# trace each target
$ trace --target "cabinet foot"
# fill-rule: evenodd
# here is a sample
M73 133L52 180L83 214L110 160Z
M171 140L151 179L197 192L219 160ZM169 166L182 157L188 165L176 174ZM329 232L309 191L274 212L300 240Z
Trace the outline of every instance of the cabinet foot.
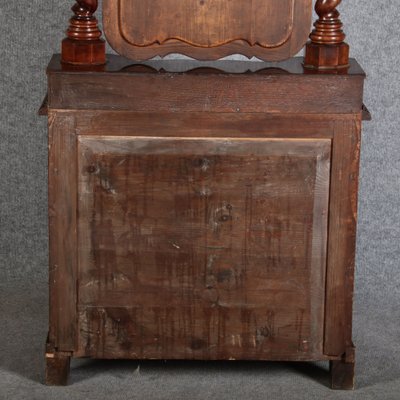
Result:
M63 353L52 352L54 353L46 353L46 363L45 384L51 386L63 386L67 385L68 381L69 374L70 368L70 356Z
M332 389L341 390L353 390L355 382L355 364L354 359L345 361L347 360L346 359L338 360L330 361L330 367L331 387Z

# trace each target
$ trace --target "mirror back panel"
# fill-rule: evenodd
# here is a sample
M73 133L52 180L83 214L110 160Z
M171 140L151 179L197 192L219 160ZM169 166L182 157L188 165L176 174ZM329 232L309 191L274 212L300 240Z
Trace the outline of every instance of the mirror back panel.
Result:
M269 61L277 61L292 57L303 47L308 37L312 12L312 0L254 0L250 1L236 0L103 0L103 17L105 33L110 44L119 54L135 60L145 60L158 55L164 56L170 53L180 53L200 60L211 60L237 53L250 57L254 56Z

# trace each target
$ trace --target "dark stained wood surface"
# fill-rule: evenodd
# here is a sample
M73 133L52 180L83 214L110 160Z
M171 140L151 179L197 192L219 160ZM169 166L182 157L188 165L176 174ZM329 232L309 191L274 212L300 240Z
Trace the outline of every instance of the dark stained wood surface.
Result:
M343 43L346 36L342 29L343 25L339 17L340 15L337 9L341 2L341 0L316 0L315 10L319 17L315 24L315 29L311 32L310 38L312 42L318 44L335 45Z
M49 130L50 302L49 367L56 383L64 380L68 357L129 358L265 359L272 360L335 360L331 374L334 387L350 388L354 377L354 350L351 331L358 166L361 125L363 72L353 60L349 69L328 72L304 70L301 58L282 63L174 63L156 61L132 64L129 60L111 55L108 66L94 67L62 66L57 55L49 65Z
M79 140L79 279L78 295L80 329L79 354L97 357L151 358L256 359L310 359L322 356L324 309L326 246L330 159L330 140L217 139L147 138L123 137L115 138L82 136Z
M275 62L222 60L212 61L202 61L186 59L174 60L151 60L140 62L130 60L124 57L111 54L107 54L107 64L102 66L68 65L62 64L60 55L54 54L50 61L47 70L48 74L62 73L85 74L95 75L109 73L117 73L121 75L125 73L130 76L134 73L140 74L159 73L179 73L190 72L201 75L205 73L210 74L248 74L252 73L265 74L274 74L315 75L325 74L323 71L305 70L303 64L304 59L301 57L294 57L285 61ZM361 76L365 78L365 72L355 59L350 59L348 69L341 71L325 71L329 75L345 75L349 77L356 76Z
M269 60L282 60L295 55L303 46L307 40L311 20L312 0L255 0L248 2L236 0L103 0L103 20L105 33L110 44L118 53L134 60L142 60L171 53L181 53L199 59L216 59L232 54L240 53L250 57L254 56Z
M52 386L58 386L67 385L69 376L70 368L70 362L72 354L72 351L67 352L59 351L55 348L55 343L50 341L48 336L46 343L45 364L46 362L45 371L45 384ZM50 323L52 323L52 319L50 319Z
M352 348L352 314L356 234L358 187L358 175L360 155L360 147L361 115L358 119L351 121L337 121L335 128L335 138L333 142L332 159L331 186L329 227L328 263L327 268L325 342L324 349L325 354L346 354L347 348Z
M45 381L46 385L53 386L62 386L67 385L69 376L70 368L70 356L64 356L58 353L53 354L46 354L46 368Z
M156 111L161 112L172 112L269 113L318 113L322 111L326 113L359 113L362 106L363 79L343 80L333 87L328 79L315 77L299 79L295 76L280 75L276 76L252 76L241 78L231 75L222 80L218 76L166 75L135 75L122 79L116 76L89 76L85 77L71 75L59 76L55 75L50 77L51 85L49 100L52 108L61 109L107 109L111 100L114 109L142 112Z
M76 138L74 126L75 118L71 115L64 115L50 111L49 116L49 205L49 246L50 318L49 345L60 351L73 351L75 347L76 291L77 267L77 203L76 178L77 174L76 165Z
M330 363L331 388L337 390L353 390L355 387L355 365L354 361L350 362L346 362L343 360L331 360Z
M316 0L315 10L319 18L314 24L315 28L310 35L310 42L307 43L305 55L305 67L313 69L331 70L348 68L349 64L349 56L350 48L348 44L344 42L346 36L342 29L343 25L340 19L340 14L337 9L342 0Z
M337 119L344 120L353 120L361 113L355 114L308 115L290 114L281 115L277 114L251 113L168 113L143 113L124 111L110 111L88 110L82 111L64 110L61 114L73 116L76 120L76 135L113 136L131 136L154 137L155 131L159 137L176 137L178 133L183 137L198 137L219 138L223 137L240 138L333 138L335 131L335 123Z
M77 0L72 9L74 14L70 21L69 27L67 31L67 36L62 42L62 62L67 64L78 65L84 65L91 66L102 65L106 63L105 47L105 42L101 37L102 33L99 28L97 19L94 16L98 6L98 0Z
M362 107L362 97L364 74L355 64L353 74L339 75L310 74L304 71L300 72L301 59L295 62L293 66L295 73L276 74L279 64L275 64L273 69L264 73L235 74L215 73L154 73L121 71L115 72L64 70L58 66L56 59L48 70L49 78L49 104L52 109L108 109L111 105L114 110L128 110L140 112L174 112L251 113L359 113Z

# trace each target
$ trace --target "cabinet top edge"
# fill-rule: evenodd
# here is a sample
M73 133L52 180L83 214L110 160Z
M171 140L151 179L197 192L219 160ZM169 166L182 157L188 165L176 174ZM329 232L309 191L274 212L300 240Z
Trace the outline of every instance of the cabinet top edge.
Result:
M91 75L116 74L120 75L151 74L166 74L173 73L175 74L184 73L196 75L267 75L275 76L278 75L291 75L298 76L303 75L308 77L315 76L319 77L324 76L328 77L337 76L345 77L354 76L365 78L366 75L363 69L355 59L350 59L350 63L349 68L337 70L312 70L304 69L303 65L304 57L296 57L280 62L269 62L249 60L230 60L208 61L200 61L189 59L176 59L172 60L164 59L157 59L141 62L136 62L117 55L107 55L107 64L103 66L91 66L67 65L61 63L61 56L58 54L54 54L47 68L47 74L76 74Z

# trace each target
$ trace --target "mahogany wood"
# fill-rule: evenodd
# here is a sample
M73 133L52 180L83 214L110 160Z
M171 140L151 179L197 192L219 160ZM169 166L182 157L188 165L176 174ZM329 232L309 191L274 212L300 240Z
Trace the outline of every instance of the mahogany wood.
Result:
M336 8L341 2L341 0L317 0L315 10L319 17L314 25L315 27L310 36L310 42L306 44L305 68L324 69L332 69L347 68L349 65L349 46L344 41L345 35L342 29L343 25L340 19L340 15Z
M311 40L315 43L324 44L339 44L343 42L345 38L345 34L342 30L342 24L339 18L340 15L336 8L341 2L341 0L318 0L316 3L315 10L319 17L319 18L315 24L315 28L310 36Z
M77 0L75 5L71 8L75 15L70 20L70 25L67 32L67 36L62 43L62 62L69 64L73 64L98 65L105 64L106 60L105 55L105 43L101 36L101 32L98 27L98 22L93 14L97 11L98 4L98 0Z

